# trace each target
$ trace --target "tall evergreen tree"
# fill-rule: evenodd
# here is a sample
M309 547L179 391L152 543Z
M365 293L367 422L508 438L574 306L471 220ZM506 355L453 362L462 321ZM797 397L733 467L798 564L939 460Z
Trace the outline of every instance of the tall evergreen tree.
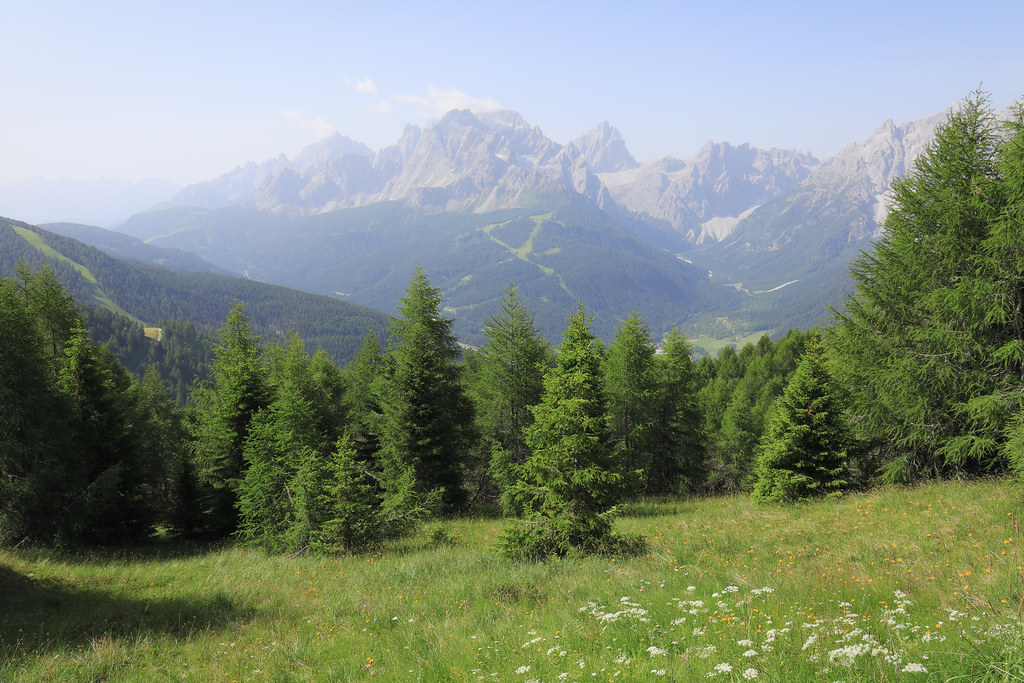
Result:
M843 382L852 388L863 427L869 435L880 435L895 451L884 470L888 480L906 480L917 476L971 472L1001 466L998 446L1005 416L994 402L978 399L996 393L1001 380L992 372L993 354L1001 347L995 338L1007 339L1005 325L992 325L998 316L1014 309L1005 296L1012 293L983 273L991 262L991 231L1005 207L1005 194L997 163L998 139L994 119L985 97L977 93L950 115L908 177L896 181L891 188L891 208L885 223L887 231L870 254L863 254L851 268L856 288L839 313L833 342L843 362L840 369Z
M694 492L700 488L706 476L706 440L703 430L703 416L697 400L697 390L694 364L692 360L692 346L681 329L673 327L666 336L663 348L664 353L658 360L656 371L661 385L660 408L657 423L660 435L655 447L655 452L648 475L648 489L656 493Z
M344 385L343 402L348 424L347 432L356 453L357 460L369 468L374 469L379 447L379 438L381 415L378 392L384 367L384 361L378 339L372 330L366 333L363 344L353 360L342 372Z
M546 373L541 403L533 408L534 422L526 429L526 442L533 452L523 468L523 476L515 486L515 495L524 508L524 517L511 521L505 532L506 551L512 556L537 557L614 549L616 543L611 533L611 521L623 496L639 484L641 472L623 472L616 452L609 443L599 347L580 306L570 317L567 331L558 350L556 367Z
M238 523L237 509L238 491L246 466L243 454L251 423L256 414L269 404L269 392L265 371L262 367L259 340L253 333L251 323L241 303L234 301L224 326L219 332L215 358L211 366L212 382L203 384L196 392L189 429L196 470L207 500L206 525L211 533L222 535L234 532Z
M489 475L498 489L502 510L507 515L520 512L509 493L530 453L524 437L525 430L534 419L530 408L539 402L543 387L543 375L550 362L550 347L534 324L533 316L525 309L514 286L510 284L500 302L500 314L487 318L483 330L486 340L476 357L477 370L471 383L482 447L489 456Z
M297 519L292 482L308 461L324 454L327 445L320 430L314 404L317 396L309 361L302 340L294 334L284 347L272 347L269 379L274 395L267 408L260 410L252 419L244 448L245 470L238 489L239 535L249 543L271 550L297 550L289 543L304 542L291 533Z
M0 541L65 544L120 542L144 538L151 531L162 496L162 457L173 445L174 436L161 418L159 400L168 400L161 385L138 385L107 349L90 343L73 302L48 269L34 272L21 268L18 281L0 279Z
M70 445L67 439L71 418L68 401L57 388L50 344L28 304L22 285L12 279L0 278L0 544L7 545L30 541L41 543L52 542L64 517L60 513L66 504L67 480L63 473L68 462L64 455Z
M459 348L451 332L452 320L441 315L439 290L431 287L427 275L417 265L406 294L401 300L398 318L393 319L390 329L396 340L389 348L387 365L378 385L382 413L379 461L383 475L382 479L390 497L401 497L409 484L416 492L425 494L438 489L441 493L444 511L458 510L464 502L462 460L469 445L472 426L472 408L460 383Z
M993 223L983 246L984 259L977 278L972 282L963 283L965 290L973 294L969 300L983 305L985 345L989 350L989 371L993 380L992 391L964 404L965 410L975 422L984 424L990 434L1004 422L1007 439L1000 445L1000 451L1018 476L1024 477L1024 249L1024 104L1018 103L1013 108L1010 120L1005 123L1005 142L1001 145L997 165L1002 185L1004 208Z
M143 432L138 427L149 417L138 414L144 407L130 401L133 397L131 377L106 348L93 346L83 329L77 326L66 346L60 376L61 388L72 404L74 417L73 436L77 451L74 460L78 465L68 479L78 483L74 517L78 528L75 536L88 543L105 543L128 540L139 540L148 534L156 517L157 496L152 484L157 468L146 460L146 451L142 443Z
M846 465L852 444L851 430L846 420L842 395L826 365L824 351L820 341L814 339L809 345L796 371L776 405L776 410L762 441L755 471L756 477L753 492L755 499L773 502L793 502L840 491L847 486Z
M604 390L607 403L609 435L612 447L618 450L623 466L628 470L641 470L644 474L644 489L650 490L652 480L656 488L660 483L660 463L655 464L654 459L659 442L663 436L660 432L660 416L663 392L655 359L655 350L648 327L634 310L619 328L603 359Z

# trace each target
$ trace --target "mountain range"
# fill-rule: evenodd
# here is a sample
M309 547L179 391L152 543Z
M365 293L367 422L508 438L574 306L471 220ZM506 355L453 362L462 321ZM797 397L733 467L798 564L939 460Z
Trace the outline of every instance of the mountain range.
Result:
M618 131L606 121L566 144L555 143L513 110L479 113L459 109L424 127L409 125L396 143L378 151L338 133L296 154L240 166L212 180L185 187L167 201L126 221L118 230L150 244L189 252L226 271L392 311L416 263L423 266L443 293L461 338L475 344L505 285L514 280L546 335L557 341L570 307L580 301L594 314L597 331L606 338L631 310L638 310L657 336L679 323L692 335L731 338L816 324L849 288L848 263L879 235L887 208L886 191L893 179L907 173L944 118L945 112L902 124L886 121L862 143L851 143L833 157L821 160L806 152L708 142L691 159L662 158L638 164Z

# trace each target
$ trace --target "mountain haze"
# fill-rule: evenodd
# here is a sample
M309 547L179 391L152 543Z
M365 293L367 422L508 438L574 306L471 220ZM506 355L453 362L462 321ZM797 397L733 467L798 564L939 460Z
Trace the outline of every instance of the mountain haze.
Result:
M548 336L558 338L569 308L579 299L596 314L599 333L606 337L634 307L650 322L656 335L679 323L694 335L733 336L814 325L848 288L847 264L879 234L887 207L885 193L893 179L908 172L946 114L942 113L899 125L887 120L862 143L853 143L824 161L806 152L709 142L691 158L636 162L619 131L605 121L565 145L553 141L515 112L454 110L424 127L409 125L396 143L377 151L337 133L295 155L246 164L213 180L186 187L160 209L133 217L120 229L151 244L189 251L223 269L392 311L415 264L422 265L447 297L459 334L472 343L479 340L480 328L506 284L515 280Z

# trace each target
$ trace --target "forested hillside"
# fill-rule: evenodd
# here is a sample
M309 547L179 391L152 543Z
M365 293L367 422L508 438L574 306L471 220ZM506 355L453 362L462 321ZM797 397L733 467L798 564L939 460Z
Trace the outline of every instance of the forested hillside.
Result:
M407 274L418 265L428 272L443 294L445 311L454 318L454 330L464 344L480 344L484 322L498 304L503 289L513 282L547 338L557 340L563 332L565 317L580 300L594 316L594 331L601 339L610 339L617 325L635 308L659 335L699 312L711 317L736 308L745 297L733 288L710 282L706 272L639 238L593 206L559 197L538 196L529 208L478 213L430 211L394 201L306 216L267 213L239 205L220 209L178 208L134 216L121 229L146 238L150 243L190 251L219 266L270 282L329 295L337 295L390 313L401 295Z
M0 274L11 276L20 262L33 267L48 265L77 299L87 304L120 312L153 326L162 321L192 322L208 334L225 319L234 298L243 301L252 316L256 331L268 339L282 339L295 330L305 339L311 351L319 346L338 362L346 362L354 356L366 331L373 330L382 338L387 319L384 313L325 296L314 295L256 281L205 272L184 272L113 258L101 251L70 238L19 222L3 219L0 223Z

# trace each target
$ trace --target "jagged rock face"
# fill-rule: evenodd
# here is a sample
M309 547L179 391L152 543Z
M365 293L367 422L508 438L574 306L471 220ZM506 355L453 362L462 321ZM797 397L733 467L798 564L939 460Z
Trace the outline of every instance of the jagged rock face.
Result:
M637 163L627 148L626 144L618 130L605 121L586 134L575 139L571 142L582 155L594 173L611 173L637 168Z
M684 239L695 245L717 243L741 231L749 249L776 249L800 233L800 225L783 225L775 214L766 222L762 208L783 201L802 208L794 216L818 212L837 216L858 213L848 221L849 240L877 235L887 209L886 192L893 179L907 173L946 113L899 125L887 121L863 143L852 143L831 159L821 161L805 152L709 142L687 161L666 157L638 165L617 129L604 122L565 146L551 141L516 112L506 110L484 113L456 110L424 128L408 125L397 143L376 153L365 145L338 134L306 148L291 160L283 156L259 164L249 163L211 181L184 188L168 205L190 205L214 208L240 203L265 211L308 214L367 205L381 201L403 201L426 208L480 212L523 207L551 194L589 201L610 214L666 222Z
M599 175L616 201L630 210L666 220L689 240L697 244L710 240L722 240L747 211L792 189L818 165L819 161L810 154L788 150L761 150L745 144L739 146L709 142L691 159L683 161L667 157L646 163L634 169Z
M172 203L215 207L243 203L258 209L278 212L315 213L391 200L408 201L414 205L449 210L487 211L529 205L537 196L549 193L582 194L601 206L612 206L611 198L576 147L559 145L544 136L539 128L530 126L520 115L509 110L477 114L456 109L425 129L408 125L398 143L375 154L368 147L338 134L305 149L291 161L284 158L239 168L215 180L185 188Z
M282 169L291 168L291 162L282 154L278 158L265 161L261 163L250 162L218 177L213 180L188 186L179 191L166 205L171 206L195 206L207 208L217 208L244 203L256 195L264 184L272 180Z
M791 243L799 244L802 234L807 230L820 231L823 224L830 225L829 230L836 231L831 237L835 242L849 243L880 236L888 207L887 191L894 180L911 172L914 163L934 137L936 129L946 118L948 111L899 125L887 120L864 143L850 143L834 157L825 161L791 191L772 206L754 211L736 226L735 235L746 250L753 252L779 250ZM827 219L849 217L833 223ZM784 219L784 217L801 216L800 220Z

